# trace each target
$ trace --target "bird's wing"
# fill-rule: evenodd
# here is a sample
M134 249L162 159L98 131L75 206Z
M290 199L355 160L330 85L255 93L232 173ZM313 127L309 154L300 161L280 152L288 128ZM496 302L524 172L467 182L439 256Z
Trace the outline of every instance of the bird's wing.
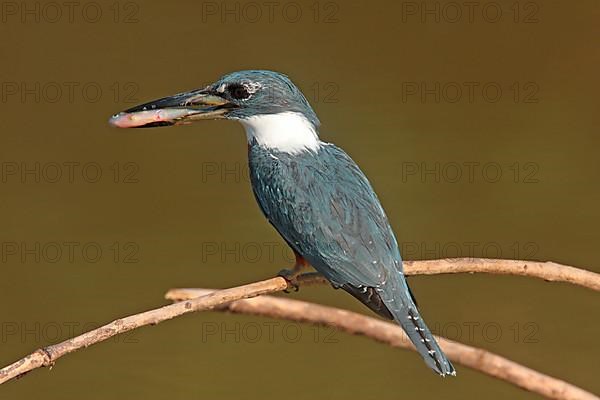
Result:
M356 288L370 287L377 288L386 282L390 274L397 274L403 270L397 243L386 216L368 180L351 158L342 150L331 144L323 144L317 153L309 151L299 154L272 153L254 145L250 152L250 172L255 195L265 216L290 245L336 286L349 285Z
M397 321L403 328L427 364L440 375L455 374L454 370L420 316L402 272L402 265L397 242L379 201L366 177L348 155L334 145L323 145L316 152L308 151L298 154L274 153L255 145L250 148L250 174L255 195L264 214L288 243L335 286L343 288L379 314Z

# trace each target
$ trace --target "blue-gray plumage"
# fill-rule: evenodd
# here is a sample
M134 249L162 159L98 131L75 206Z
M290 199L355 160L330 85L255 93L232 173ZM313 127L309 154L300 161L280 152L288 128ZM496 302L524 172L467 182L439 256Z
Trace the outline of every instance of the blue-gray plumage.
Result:
M397 243L386 216L365 175L345 152L332 144L323 145L315 152L309 151L292 156L284 152L270 151L254 142L250 144L249 155L250 175L255 196L264 214L295 252L301 255L336 287L345 289L381 315L398 320L429 366L441 374L452 374L454 370L443 354L421 318L413 301L402 271L402 263Z
M403 273L401 256L396 239L383 209L368 180L353 160L342 149L318 139L319 120L303 95L286 76L270 71L239 71L225 76L206 88L176 95L139 106L113 116L110 123L119 127L138 127L181 124L200 119L219 118L239 120L246 129L249 147L249 164L252 187L258 203L263 213L300 259L307 262L328 279L334 287L344 289L380 315L398 321L428 365L441 375L455 375L455 370L443 353L419 314Z

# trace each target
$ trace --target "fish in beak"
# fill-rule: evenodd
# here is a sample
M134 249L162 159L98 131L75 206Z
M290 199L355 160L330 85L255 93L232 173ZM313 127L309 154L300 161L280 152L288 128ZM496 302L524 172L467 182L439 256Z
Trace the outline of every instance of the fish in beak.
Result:
M215 119L223 119L230 110L236 106L207 88L182 93L152 101L115 114L109 120L109 125L120 128L135 128L165 126L188 124L196 120Z

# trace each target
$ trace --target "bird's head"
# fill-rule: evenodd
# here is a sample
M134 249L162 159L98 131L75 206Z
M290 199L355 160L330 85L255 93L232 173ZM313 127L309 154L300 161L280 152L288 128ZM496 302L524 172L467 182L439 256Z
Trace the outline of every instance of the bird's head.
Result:
M297 88L287 76L276 72L263 70L247 70L227 74L209 86L163 98L136 106L112 116L109 121L111 125L121 128L133 128L178 125L206 119L228 119L245 121L264 116L287 114L295 114L303 117L316 129L319 124L319 120L301 91Z

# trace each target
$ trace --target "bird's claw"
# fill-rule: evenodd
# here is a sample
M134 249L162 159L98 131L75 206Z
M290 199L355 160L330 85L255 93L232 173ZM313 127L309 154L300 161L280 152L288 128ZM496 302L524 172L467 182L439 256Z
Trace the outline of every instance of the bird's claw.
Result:
M284 270L279 271L278 276L282 277L288 283L288 287L290 286L294 288L294 292L298 292L300 287L298 281L297 277L298 279L299 274L297 271L286 269L282 269ZM284 292L286 293L290 293L289 289L285 289Z

